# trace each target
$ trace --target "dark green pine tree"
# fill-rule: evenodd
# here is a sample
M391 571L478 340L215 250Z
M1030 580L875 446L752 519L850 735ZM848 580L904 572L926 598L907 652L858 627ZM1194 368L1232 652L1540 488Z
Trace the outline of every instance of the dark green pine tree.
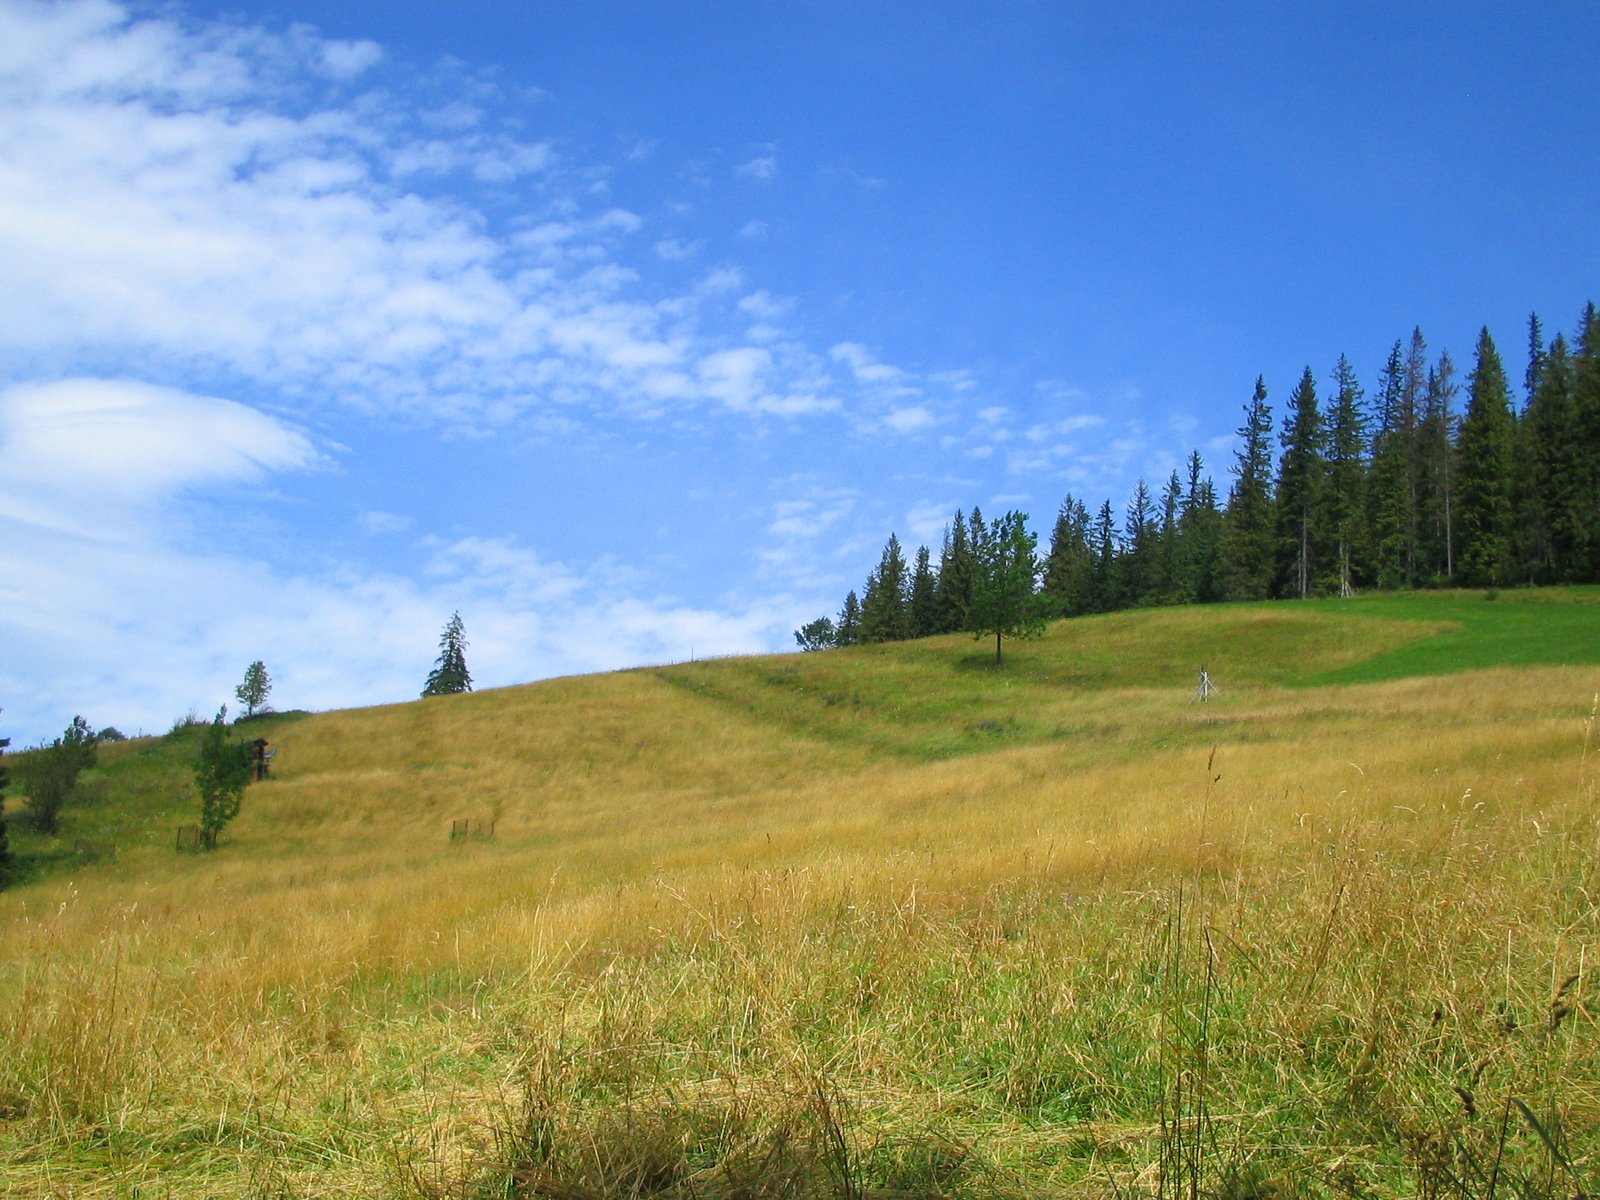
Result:
M876 568L869 577L861 601L861 624L858 640L864 644L905 640L910 636L911 626L908 601L909 575L897 535L891 534Z
M1574 582L1584 540L1580 513L1581 441L1572 393L1572 367L1564 337L1558 333L1546 353L1542 351L1533 389L1517 426L1514 492L1514 552L1518 577L1526 576L1540 583Z
M10 744L10 738L0 738L0 890L4 889L10 882L15 872L15 859L10 849L5 812L5 796L9 781L9 773L4 763L5 750Z
M1455 572L1454 504L1455 478L1455 427L1454 402L1459 389L1455 381L1455 369L1448 351L1442 351L1435 367L1429 371L1418 423L1419 471L1419 518L1417 568L1421 581L1443 584L1450 582Z
M1092 591L1093 557L1089 542L1090 519L1084 505L1069 494L1063 501L1053 528L1049 552L1044 562L1042 594L1050 613L1055 616L1075 616L1090 611Z
M1093 556L1088 612L1112 612L1118 605L1118 533L1110 503L1107 499L1102 504L1091 527L1089 540Z
M1236 432L1242 443L1235 452L1234 481L1225 513L1219 555L1218 574L1222 598L1229 600L1260 600L1269 596L1273 576L1275 523L1271 484L1271 419L1264 379L1258 377L1251 403L1245 407L1245 424Z
M925 544L918 548L914 563L909 591L908 611L912 637L921 638L937 633L937 582L932 569L929 550Z
M1121 608L1146 605L1153 602L1156 588L1158 527L1156 521L1156 511L1147 486L1141 477L1127 508L1124 529L1123 552L1118 561L1119 572L1115 607Z
M1323 425L1311 369L1308 365L1291 395L1280 437L1282 452L1279 462L1277 489L1277 527L1275 563L1276 595L1303 599L1311 594L1317 576L1322 537L1323 493L1326 468Z
M1469 401L1461 424L1457 494L1459 519L1460 578L1470 586L1484 586L1507 582L1511 566L1512 475L1515 428L1505 371L1486 327L1478 340L1475 368L1469 380Z
M1426 344L1420 329L1414 329L1405 354L1397 340L1384 370L1379 403L1379 426L1373 449L1373 467L1369 493L1373 506L1373 543L1380 586L1395 588L1416 586L1420 576L1418 556L1421 513L1421 443L1419 435L1420 416L1427 380Z
M858 643L861 623L861 606L855 591L851 590L846 597L835 625L835 646L850 646Z
M1157 574L1154 602L1163 605L1178 603L1179 577L1181 572L1179 522L1183 504L1183 485L1178 472L1174 469L1169 476L1158 501Z
M1340 596L1351 596L1362 571L1364 542L1367 425L1362 392L1349 359L1341 355L1333 373L1333 390L1327 418L1327 467L1324 512L1331 553L1324 556L1327 587Z
M1542 332L1542 324L1536 312L1529 315L1529 332L1528 363L1525 370L1524 385L1524 408L1530 403L1537 389L1547 355Z
M1179 603L1209 603L1218 599L1216 576L1222 521L1213 481L1203 473L1203 461L1198 451L1192 451L1187 461L1187 477L1179 520L1178 573L1175 600Z
M434 696L468 692L472 691L472 681L466 662L464 653L467 643L460 613L455 612L440 636L440 652L433 669L428 676L421 694L424 698Z
M964 513L957 509L951 525L945 529L936 589L936 629L940 634L966 630L966 613L970 603L975 569L971 543Z
M1583 312L1573 347L1571 375L1571 393L1578 439L1576 454L1578 468L1573 503L1577 528L1577 544L1571 577L1588 582L1600 581L1600 314L1591 302Z

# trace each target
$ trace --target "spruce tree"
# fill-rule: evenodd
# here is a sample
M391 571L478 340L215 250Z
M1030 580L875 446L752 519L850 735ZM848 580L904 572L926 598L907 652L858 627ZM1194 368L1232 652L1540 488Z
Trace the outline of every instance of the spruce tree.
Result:
M1317 574L1322 528L1321 520L1325 470L1324 435L1311 367L1306 367L1291 396L1280 438L1282 449L1277 482L1276 592L1279 596L1304 598L1311 593Z
M8 831L5 813L5 795L9 780L9 774L4 762L5 750L10 744L10 738L0 738L0 890L4 889L10 882L15 872L15 860L9 845Z
M1458 391L1454 366L1448 351L1441 351L1436 367L1429 371L1418 427L1419 463L1419 523L1417 568L1421 580L1446 584L1453 577L1455 568L1454 521L1455 463L1455 433L1454 400Z
M1371 453L1372 462L1367 492L1369 507L1369 543L1372 557L1371 572L1378 587L1392 589L1410 586L1408 554L1411 486L1409 470L1411 432L1403 404L1405 366L1399 340L1394 345L1380 377L1376 425Z
M1327 488L1325 512L1332 553L1327 563L1329 586L1342 597L1351 594L1363 566L1362 533L1364 527L1366 471L1366 417L1362 401L1363 394L1351 365L1342 354L1334 370L1334 389L1327 420Z
M1535 389L1519 422L1516 500L1519 562L1539 582L1575 582L1582 579L1590 534L1584 519L1583 443L1573 391L1573 369L1565 338L1558 332L1541 364Z
M932 569L929 548L921 544L916 555L909 589L908 612L912 637L921 638L938 632L937 582Z
M1272 460L1270 444L1271 420L1264 379L1258 377L1251 403L1245 407L1245 424L1236 432L1242 443L1235 453L1235 483L1231 490L1224 519L1219 558L1219 576L1224 600L1260 600L1269 596L1273 572L1274 516L1270 479Z
M1089 516L1083 505L1069 494L1062 503L1053 528L1049 551L1044 564L1042 593L1052 616L1075 616L1090 611L1092 587L1093 557L1089 542Z
M861 607L855 591L851 590L847 595L835 625L835 644L842 647L858 644L861 618Z
M1128 506L1124 528L1123 553L1120 557L1115 607L1119 608L1145 605L1152 601L1155 588L1157 536L1156 511L1147 486L1140 477Z
M1570 382L1576 442L1574 453L1576 477L1572 483L1570 503L1574 512L1575 538L1574 561L1569 577L1589 582L1600 581L1600 314L1591 302L1584 309L1572 347Z
M1177 603L1180 569L1179 518L1183 503L1183 487L1178 471L1172 470L1163 488L1158 504L1159 518L1156 556L1157 560L1154 602L1163 605Z
M858 641L865 644L903 640L910 636L911 627L908 600L908 582L907 568L897 535L891 534L876 569L869 577L861 601L861 620Z
M1461 579L1469 585L1484 586L1507 582L1510 569L1514 419L1504 369L1488 330L1483 328L1478 341L1475 368L1469 381L1469 399L1461 427L1458 481Z
M1105 500L1099 509L1090 531L1090 545L1093 557L1088 612L1112 612L1118 605L1118 533L1109 500Z
M424 698L472 691L472 681L466 662L464 653L467 643L460 613L455 612L441 634L439 655L421 694Z
M966 614L970 603L974 574L972 549L964 513L958 508L951 524L945 531L936 586L937 631L941 634L966 630Z
M1216 576L1222 518L1212 480L1203 474L1203 461L1198 451L1192 451L1186 463L1187 476L1179 521L1179 564L1176 599L1180 603L1210 603L1218 598Z

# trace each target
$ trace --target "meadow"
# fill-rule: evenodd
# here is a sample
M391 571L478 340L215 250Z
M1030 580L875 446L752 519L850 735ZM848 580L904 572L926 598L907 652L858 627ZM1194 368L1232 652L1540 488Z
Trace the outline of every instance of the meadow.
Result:
M269 718L250 724L279 754L214 853L178 853L174 827L196 819L186 775L198 730L107 746L59 840L12 830L27 878L0 896L0 1196L727 1197L1572 1197L1600 1191L1600 824L1597 806L1600 589L1564 589L1142 611L1056 623L1037 641L1011 643L998 671L989 645L962 636L827 652L679 664L362 710ZM493 824L494 836L449 840L458 818ZM1193 693L1202 663L1221 690L1202 704Z

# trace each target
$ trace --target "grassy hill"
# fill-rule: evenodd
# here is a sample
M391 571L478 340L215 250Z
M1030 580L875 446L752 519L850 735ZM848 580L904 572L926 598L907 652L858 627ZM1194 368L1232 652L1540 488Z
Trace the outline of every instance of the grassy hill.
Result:
M252 724L278 748L275 778L254 786L216 853L177 853L175 826L195 820L187 773L195 731L107 746L59 840L12 834L29 876L0 905L0 1181L16 1195L725 1196L1568 1196L1600 1185L1600 1059L1593 960L1600 945L1593 726L1600 675L1600 590L1576 589L1149 611L1060 623L992 669L988 646L958 637L810 655L718 660ZM456 818L493 823L494 837L449 840ZM1203 663L1222 691L1203 705L1192 696Z

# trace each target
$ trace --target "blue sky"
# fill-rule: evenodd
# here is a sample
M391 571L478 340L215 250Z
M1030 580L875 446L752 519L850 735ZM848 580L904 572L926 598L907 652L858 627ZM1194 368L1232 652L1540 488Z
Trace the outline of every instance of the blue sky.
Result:
M890 532L932 546L956 506L1027 510L1042 537L1066 493L1121 511L1141 475L1153 489L1196 448L1225 494L1235 428L1259 373L1277 411L1306 364L1323 384L1343 352L1370 391L1390 345L1417 326L1464 369L1483 323L1520 379L1528 312L1566 331L1597 288L1600 136L1592 119L1595 5L1188 5L697 3L40 3L0 0L0 732L20 746L60 732L75 712L133 733L216 710L257 657L267 662L278 707L328 708L413 698L432 664L443 623L460 610L479 687L699 656L792 648L791 630L860 586Z

